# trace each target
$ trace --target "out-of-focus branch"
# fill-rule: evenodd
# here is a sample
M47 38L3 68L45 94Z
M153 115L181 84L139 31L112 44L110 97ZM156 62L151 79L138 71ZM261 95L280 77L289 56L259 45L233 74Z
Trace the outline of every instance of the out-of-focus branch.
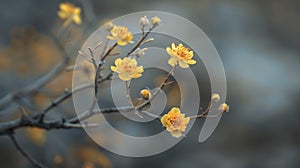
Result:
M33 83L32 83L25 87L13 92L7 94L7 95L0 99L0 111L6 109L4 108L8 108L11 104L17 100L22 99L24 99L33 94L39 89L46 85L51 80L64 70L65 66L69 63L71 58L67 53L64 48L60 43L56 43L58 44L58 47L63 55L63 60L59 65L54 68L49 72L43 75Z
M27 153L21 146L16 139L13 133L10 133L9 136L14 145L21 154L34 166L40 168L46 168L46 166L36 160Z
M79 122L84 120L87 119L92 116L100 113L104 114L113 113L117 112L122 111L128 112L133 110L135 108L128 107L125 107L121 108L111 108L99 110L88 111L84 112L77 116L69 119L63 119L65 118L47 121L43 120L41 120L42 115L43 117L43 112L37 113L30 116L22 116L21 119L11 120L13 121L5 122L0 124L0 136L2 135L6 135L16 130L17 129L25 127L36 127L48 130L55 129L67 129L72 128L85 127L90 125L89 123L85 123L82 125L78 125Z
M95 86L91 84L85 84L87 85L83 85L76 88L71 92L69 91L65 91L65 93L59 97L52 101L51 102L43 111L41 118L41 120L43 120L46 114L52 109L69 98L75 93L88 88L92 88ZM111 79L112 75L112 73L109 73L106 77L102 78L97 81L99 85L100 84L110 79Z

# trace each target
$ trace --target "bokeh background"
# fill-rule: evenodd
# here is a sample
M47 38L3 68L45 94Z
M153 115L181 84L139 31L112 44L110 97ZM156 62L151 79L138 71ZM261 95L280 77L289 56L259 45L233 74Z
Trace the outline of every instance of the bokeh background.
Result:
M197 137L203 123L200 119L193 127L186 138L170 150L155 156L143 158L132 158L120 156L106 151L93 142L82 129L44 131L37 129L22 129L17 132L17 136L26 150L38 160L52 167L160 167L170 168L179 167L222 167L226 168L255 167L292 167L300 167L300 115L299 110L300 56L300 2L296 0L221 0L196 0L184 1L170 0L134 1L112 0L108 1L92 0L70 1L83 9L83 24L79 26L72 26L71 37L64 41L64 45L68 50L69 54L75 54L90 33L108 20L128 13L147 10L154 10L174 13L190 20L201 28L213 42L222 58L226 73L228 88L228 102L231 106L230 112L223 116L217 128L211 137L205 143L198 143ZM53 0L49 1L31 0L24 1L8 0L1 0L0 11L0 98L12 91L29 84L61 61L60 51L50 35L58 31L62 23L57 17L58 4L65 1ZM71 86L71 72L66 72L60 75L30 100L34 108L39 109L48 104L50 100L62 93L64 89ZM0 167L32 167L15 148L7 136L0 136ZM58 108L50 117L60 117L74 114L73 103L70 99ZM209 80L205 73L201 73L204 85L200 87L201 93L202 106L206 105L209 99ZM17 110L10 113L0 111L0 121L6 121L18 117Z

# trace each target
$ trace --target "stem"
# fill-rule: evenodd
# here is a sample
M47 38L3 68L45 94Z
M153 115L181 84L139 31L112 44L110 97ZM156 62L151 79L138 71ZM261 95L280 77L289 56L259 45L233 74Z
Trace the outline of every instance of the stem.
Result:
M126 89L126 95L128 99L128 103L129 103L131 107L135 107L134 106L131 100L130 91L130 83L127 81L125 81Z
M100 70L103 64L103 62L113 49L117 46L117 42L105 53L104 53L100 60L101 61L97 68L96 67L96 72L94 85L95 89L95 96L97 96L98 90L98 81L97 83L99 76L100 78Z
M14 135L12 133L10 134L9 135L9 136L11 140L19 152L34 166L40 168L46 168L46 166L41 163L40 163L27 153L20 145L17 141Z
M175 65L169 72L163 81L160 85L159 87L149 99L149 100L146 101L140 105L134 108L139 111L140 111L141 107L142 108L152 101L156 96L162 89L166 84L166 83L168 80L172 75L176 67Z
M136 44L127 54L125 57L127 57L135 51L141 44L144 40L150 33L155 27L154 25L153 27L151 27L147 33L144 33L143 31L143 36L142 37Z

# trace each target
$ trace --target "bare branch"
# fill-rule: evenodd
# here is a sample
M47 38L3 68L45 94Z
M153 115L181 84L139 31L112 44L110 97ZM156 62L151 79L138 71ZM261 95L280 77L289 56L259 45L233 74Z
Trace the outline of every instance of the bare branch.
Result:
M5 135L10 133L17 129L25 127L36 127L48 130L55 129L61 129L78 128L78 125L72 125L78 123L94 115L102 113L103 114L108 114L117 112L122 111L129 112L133 110L134 110L134 108L128 107L122 107L118 108L111 108L99 110L95 110L91 111L89 110L80 114L80 115L73 117L69 119L59 119L47 121L43 120L41 120L41 118L44 114L43 112L37 113L27 117L28 116L22 116L22 118L6 122L0 124L0 135Z
M58 47L63 55L64 60L63 61L63 62L58 65L49 72L43 75L33 83L32 83L25 87L21 89L8 94L1 99L0 100L0 110L2 110L6 108L11 105L11 103L15 101L15 100L27 98L28 96L33 94L34 93L39 89L44 86L51 80L64 70L65 66L70 62L71 57L68 55L63 46L58 43Z
M151 27L147 33L143 33L142 37L141 38L136 44L127 54L125 57L127 57L135 51L142 43L145 39L151 32L155 27L154 25L153 27Z
M17 141L14 135L12 134L13 133L9 134L9 136L11 140L17 149L34 167L42 168L46 168L47 166L44 165L36 160L31 156L23 149Z

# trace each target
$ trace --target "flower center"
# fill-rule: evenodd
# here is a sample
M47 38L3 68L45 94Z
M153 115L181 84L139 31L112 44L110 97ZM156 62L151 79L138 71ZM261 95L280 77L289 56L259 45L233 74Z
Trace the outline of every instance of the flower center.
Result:
M176 128L180 126L182 122L182 120L177 116L173 116L168 119L171 124Z
M177 54L181 59L186 60L190 58L189 53L189 48L186 48L182 46L178 46L177 49Z
M123 62L122 65L123 70L127 73L130 74L134 73L135 69L136 71L137 66L130 64L127 62Z
M126 27L122 26L118 27L116 27L112 30L114 34L116 34L118 38L122 39L126 39L128 35L128 29Z

